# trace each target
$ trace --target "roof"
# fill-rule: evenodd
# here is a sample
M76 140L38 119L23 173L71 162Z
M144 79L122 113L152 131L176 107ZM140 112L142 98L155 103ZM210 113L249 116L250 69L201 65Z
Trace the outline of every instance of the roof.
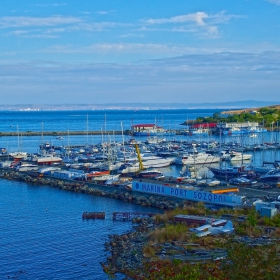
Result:
M191 125L191 128L213 128L217 126L217 123L199 123Z
M197 231L203 231L207 229L211 228L211 225L207 225L209 224L198 227L193 230Z
M131 126L133 127L159 127L157 125L153 124L137 124L135 125Z
M219 225L225 223L229 222L228 221L223 219L219 220L217 220L212 223L212 226Z

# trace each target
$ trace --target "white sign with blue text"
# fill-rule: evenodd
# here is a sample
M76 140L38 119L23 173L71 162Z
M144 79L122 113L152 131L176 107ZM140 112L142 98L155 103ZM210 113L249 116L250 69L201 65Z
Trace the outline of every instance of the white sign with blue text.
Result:
M132 190L135 191L154 194L159 195L166 196L170 196L183 199L195 201L199 201L208 203L221 204L229 204L242 205L242 198L239 196L234 196L219 194L214 194L207 192L196 190L190 190L177 187L161 185L136 181L132 181Z

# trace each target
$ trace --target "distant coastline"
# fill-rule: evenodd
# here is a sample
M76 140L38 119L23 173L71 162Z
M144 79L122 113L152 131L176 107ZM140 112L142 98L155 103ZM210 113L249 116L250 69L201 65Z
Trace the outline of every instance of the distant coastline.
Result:
M244 101L227 102L211 103L117 103L95 104L26 104L4 105L1 106L0 111L20 111L24 112L41 111L61 111L102 110L167 110L190 109L188 110L197 109L233 109L240 110L243 108L249 109L258 107L271 106L276 103L280 104L280 102L259 101L249 100Z

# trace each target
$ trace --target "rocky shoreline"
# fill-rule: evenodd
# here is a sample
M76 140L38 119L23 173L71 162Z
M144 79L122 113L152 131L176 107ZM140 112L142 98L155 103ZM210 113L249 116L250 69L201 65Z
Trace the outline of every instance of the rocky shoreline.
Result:
M146 245L148 233L156 228L153 218L147 218L133 221L139 223L133 227L135 229L127 233L120 235L115 235L109 236L110 241L105 243L105 248L110 254L107 259L107 263L101 263L104 271L110 275L115 275L113 274L120 273L125 274L129 271L134 271L142 266L143 262L148 260L150 258L145 256L143 253L144 246Z

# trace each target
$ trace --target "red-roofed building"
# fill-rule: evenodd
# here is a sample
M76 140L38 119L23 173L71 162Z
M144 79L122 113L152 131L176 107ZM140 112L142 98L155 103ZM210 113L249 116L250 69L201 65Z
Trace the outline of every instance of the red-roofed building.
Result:
M161 127L154 124L136 124L131 127L131 132L132 130L133 135L138 136L154 136L164 132L164 129Z
M189 132L187 134L189 135L198 134L202 135L203 134L207 135L212 131L216 129L217 125L217 123L195 123L189 126Z
M191 129L199 129L197 128L208 129L206 128L212 129L217 127L217 123L197 123L190 126Z

